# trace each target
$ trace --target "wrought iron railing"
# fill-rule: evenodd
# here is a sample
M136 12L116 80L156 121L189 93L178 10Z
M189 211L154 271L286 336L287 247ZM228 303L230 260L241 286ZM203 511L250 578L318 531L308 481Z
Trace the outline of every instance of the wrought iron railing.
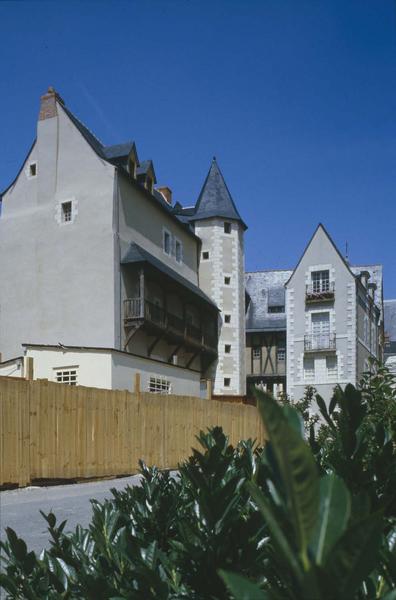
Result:
M312 334L304 336L304 350L307 352L336 350L336 335L332 333L321 333L319 334Z
M318 280L306 285L306 298L308 301L319 300L328 300L334 298L335 290L335 285L333 281L325 280Z

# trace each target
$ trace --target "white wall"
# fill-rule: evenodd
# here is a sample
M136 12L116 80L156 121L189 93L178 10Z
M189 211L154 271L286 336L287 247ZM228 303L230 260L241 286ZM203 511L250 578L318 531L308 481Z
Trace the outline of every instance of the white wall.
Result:
M134 387L135 372L141 373L141 391L148 391L148 385L150 376L164 377L171 382L171 393L178 395L200 396L200 373L164 363L158 362L124 353L108 350L81 349L41 348L28 347L26 354L34 359L34 379L47 379L55 382L56 369L73 367L78 369L78 385L108 389L116 389L133 391Z
M8 361L4 364L0 364L0 376L23 377L23 359L17 357L16 359Z
M26 354L34 359L33 370L34 368L34 379L47 379L50 381L55 381L55 373L56 369L70 367L78 367L78 385L93 387L111 389L111 356L110 351L80 350L65 350L54 348L28 348Z
M133 390L134 380L134 376L137 371L141 374L141 391L148 391L148 387L150 376L164 377L171 382L171 393L177 395L200 396L200 373L160 362L151 361L151 360L121 353L114 352L112 356L112 388Z

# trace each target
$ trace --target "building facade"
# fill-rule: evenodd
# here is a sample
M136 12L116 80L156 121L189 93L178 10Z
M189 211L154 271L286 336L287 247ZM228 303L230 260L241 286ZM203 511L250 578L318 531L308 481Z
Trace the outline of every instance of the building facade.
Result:
M396 299L384 300L384 327L385 331L384 354L384 361L386 366L388 366L391 372L396 376Z
M286 323L285 300L285 289L284 285L293 272L289 270L268 270L264 271L246 273L245 278L247 297L246 326L246 346L245 355L248 395L252 398L254 385L271 393L275 396L286 393Z
M336 384L343 386L349 383L357 385L363 372L370 368L369 358L379 359L382 354L381 342L382 338L382 269L380 265L371 267L371 273L367 267L351 267L338 250L323 226L319 225L286 285L287 355L287 392L292 399L302 398L306 385L313 385L321 396L328 401Z
M81 348L81 355L103 356L106 351L113 362L122 355L132 374L136 363L146 373L147 389L158 391L150 382L159 379L169 392L179 387L180 381L193 380L195 396L200 394L200 379L212 378L217 391L227 388L227 394L244 394L245 379L243 373L235 376L235 365L243 351L244 313L240 299L244 293L243 223L230 196L216 162L212 166L197 202L189 211L173 204L169 187L156 188L155 166L151 160L140 161L134 142L105 146L69 110L60 96L51 87L41 99L36 138L18 174L1 196L0 237L0 273L2 282L9 283L0 287L0 348L4 370L10 371L10 362L22 352L35 353L35 360L47 364L51 355L54 363L49 378L56 379L62 357L64 372L77 371L77 382L94 385L96 376L90 377L84 360L76 365L76 349ZM223 227L223 237L217 246L209 249L210 257L206 264L202 251L206 231L215 239ZM120 369L113 369L106 385L125 388L125 378ZM220 270L229 270L230 282L218 281ZM225 331L220 315L231 314L231 321ZM230 213L225 205L228 201L235 212Z

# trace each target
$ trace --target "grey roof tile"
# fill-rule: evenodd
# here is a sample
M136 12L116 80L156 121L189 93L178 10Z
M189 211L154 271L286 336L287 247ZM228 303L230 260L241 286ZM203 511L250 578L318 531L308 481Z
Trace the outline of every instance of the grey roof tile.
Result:
M396 342L396 299L391 300L384 300L384 325L385 333L389 338L389 342Z
M239 221L245 229L247 228L240 215L231 196L224 179L215 159L213 159L212 163L198 199L195 208L195 213L192 218L193 221L214 217L221 217Z
M293 270L266 270L268 271L250 272L245 273L245 286L250 299L246 315L246 329L248 332L257 331L286 330L286 317L285 313L268 313L268 307L274 299L278 302L283 298L283 306L284 304L284 285L291 275Z
M104 152L107 159L111 160L119 158L123 158L128 157L134 145L133 141L123 143L104 147Z

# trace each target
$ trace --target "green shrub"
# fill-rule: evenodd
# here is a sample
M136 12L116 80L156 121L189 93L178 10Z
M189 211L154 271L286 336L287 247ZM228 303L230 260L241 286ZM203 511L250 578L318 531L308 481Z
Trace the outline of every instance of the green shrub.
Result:
M337 389L328 409L320 397L316 396L323 422L321 426L311 424L309 439L305 442L303 417L290 405L281 406L267 394L258 391L258 408L267 428L269 441L264 449L257 448L251 439L233 448L219 427L199 435L200 450L194 449L191 458L181 465L177 477L140 463L141 485L112 492L113 498L103 503L92 501L93 515L89 529L78 528L71 534L64 534L65 523L58 524L53 514L45 515L52 545L39 556L27 550L25 542L8 528L6 541L1 543L4 565L0 583L8 598L23 599L85 598L90 599L171 599L176 598L257 600L261 598L282 599L395 599L396 573L396 465L393 409L389 406L392 390L379 374L360 391L348 385L345 391ZM303 410L307 419L309 407L305 401Z

